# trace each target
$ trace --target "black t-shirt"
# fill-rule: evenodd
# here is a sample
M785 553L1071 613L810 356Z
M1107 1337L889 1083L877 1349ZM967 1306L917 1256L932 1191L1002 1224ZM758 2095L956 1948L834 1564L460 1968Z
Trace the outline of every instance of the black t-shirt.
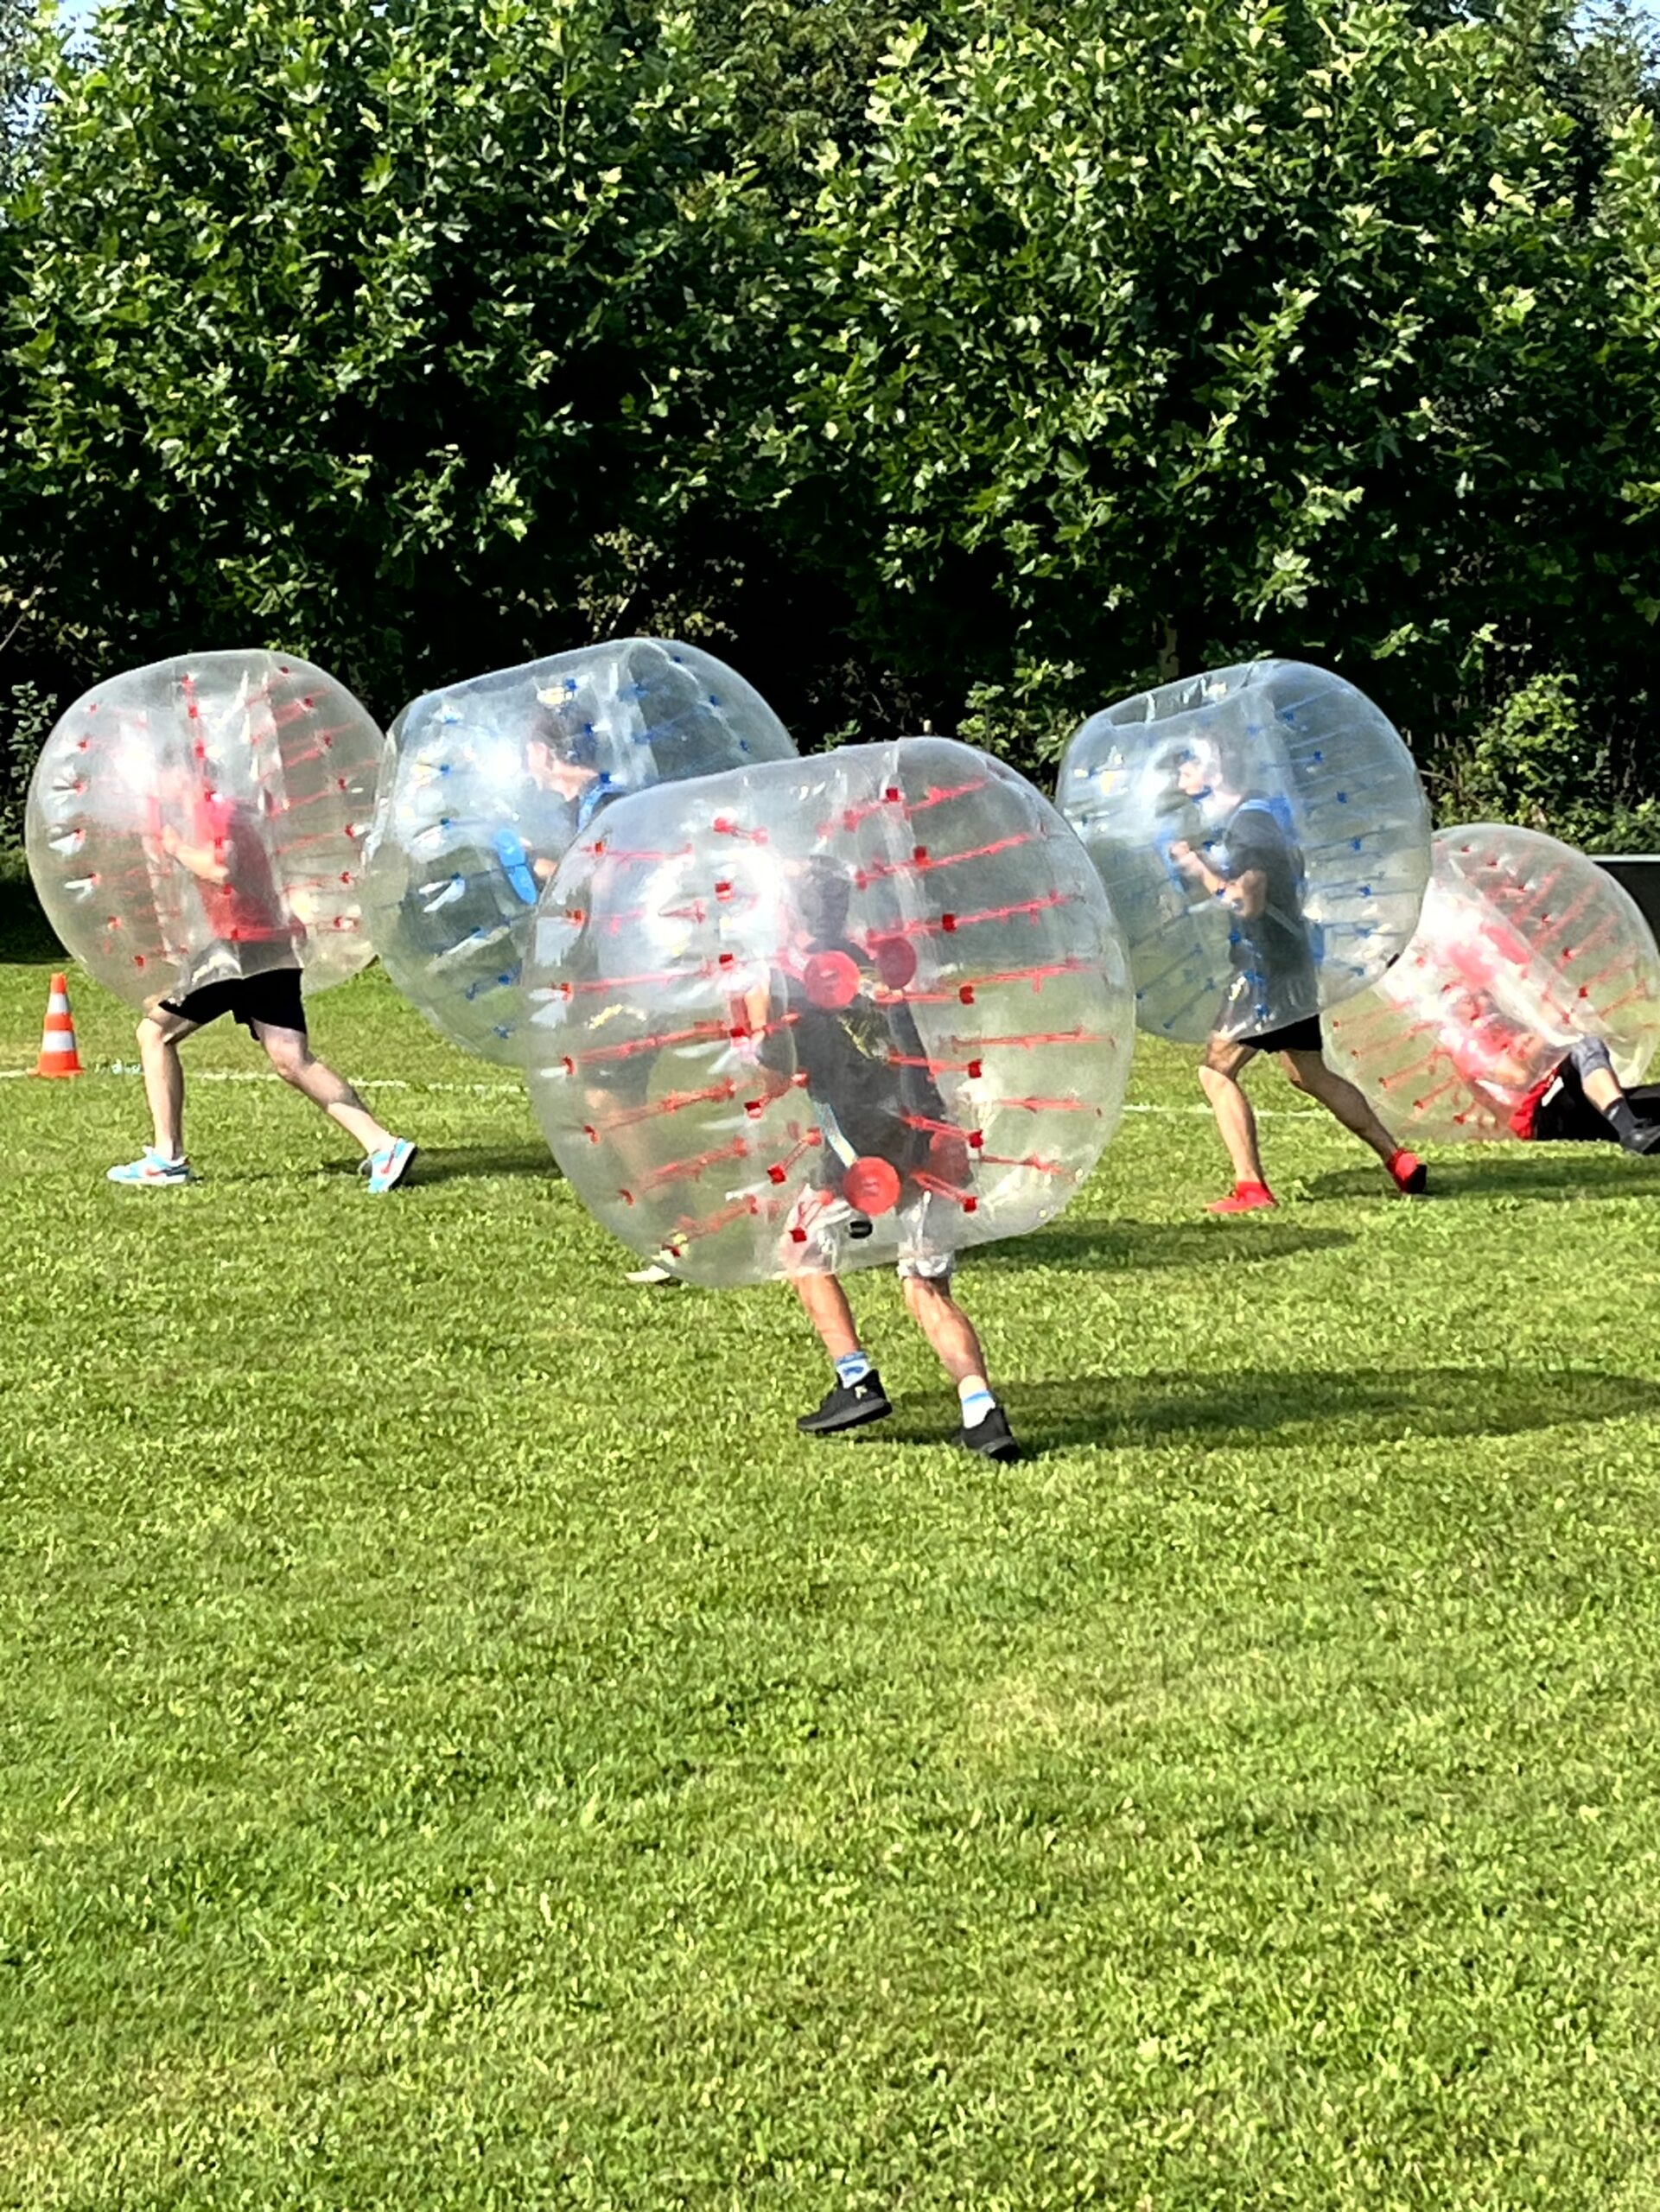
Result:
M1301 853L1263 799L1247 798L1234 810L1223 834L1219 871L1231 884L1248 873L1260 873L1264 880L1264 901L1258 914L1233 916L1232 957L1237 975L1250 980L1259 999L1272 1005L1277 1020L1287 1022L1319 1010L1319 994L1313 955L1303 915L1304 874Z
M925 1066L894 1063L922 1061L925 1051L911 1010L901 1002L878 1003L862 988L844 1008L813 1005L800 978L792 976L786 988L796 1065L806 1075L809 1095L829 1114L855 1154L884 1158L903 1176L926 1163L932 1131L914 1122L940 1122L946 1118L939 1094ZM869 956L849 940L830 938L812 942L805 957L840 953L853 961L864 982L875 974ZM840 1166L826 1160L832 1176Z

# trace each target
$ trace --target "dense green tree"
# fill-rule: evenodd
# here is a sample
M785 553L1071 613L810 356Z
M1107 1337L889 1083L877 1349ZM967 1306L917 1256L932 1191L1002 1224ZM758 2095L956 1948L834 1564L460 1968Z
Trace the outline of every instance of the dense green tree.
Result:
M1425 23L1396 0L1246 0L1227 8L1150 0L1032 10L1000 3L959 10L951 35L907 40L875 88L874 142L827 169L811 232L815 314L787 334L791 373L774 376L751 425L755 453L786 490L805 551L854 586L866 632L896 664L928 674L945 705L965 664L1021 692L1071 664L1081 700L1169 671L1271 648L1337 659L1392 696L1427 738L1479 680L1472 658L1541 646L1569 661L1649 659L1660 540L1625 491L1632 474L1654 473L1654 333L1609 323L1625 247L1584 156L1590 128L1549 94L1537 19ZM1627 197L1642 195L1641 158L1626 135Z
M544 645L550 613L577 622L585 596L608 588L616 551L672 515L677 485L657 456L702 411L697 365L719 354L731 268L744 251L744 180L725 162L730 101L723 81L702 65L686 17L605 0L135 0L109 22L97 62L60 64L43 159L17 210L23 260L11 332L28 386L10 496L27 530L72 548L105 630L126 652L258 629L320 652L391 703L427 670L455 671Z
M906 10L877 0L125 0L90 50L60 57L3 240L7 466L0 476L0 590L21 593L52 560L54 620L86 664L258 636L315 652L390 712L418 685L625 626L689 630L728 648L810 738L932 715L1032 756L1064 736L1068 715L1160 674L1269 649L1331 660L1385 699L1429 758L1498 729L1542 729L1509 695L1570 699L1607 794L1636 797L1657 780L1643 749L1660 604L1660 207L1650 54L1620 1L1590 30L1555 0L939 0Z

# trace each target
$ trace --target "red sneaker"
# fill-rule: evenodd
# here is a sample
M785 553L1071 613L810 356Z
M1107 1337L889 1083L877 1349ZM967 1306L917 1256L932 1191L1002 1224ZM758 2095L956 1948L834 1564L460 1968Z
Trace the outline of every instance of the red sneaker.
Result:
M1265 1183L1258 1181L1238 1182L1229 1195L1210 1205L1206 1211L1212 1215L1225 1216L1276 1207L1277 1202Z
M1404 1195L1420 1195L1427 1187L1428 1172L1426 1163L1409 1151L1397 1148L1386 1163L1387 1170L1399 1192Z

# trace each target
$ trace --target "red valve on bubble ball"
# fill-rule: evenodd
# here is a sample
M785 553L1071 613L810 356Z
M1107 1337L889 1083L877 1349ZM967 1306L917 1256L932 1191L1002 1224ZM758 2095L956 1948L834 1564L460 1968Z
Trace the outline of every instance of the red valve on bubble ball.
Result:
M859 989L859 971L855 962L846 953L830 951L811 954L804 963L803 980L808 999L815 1007L837 1011L849 1005Z
M847 1203L861 1214L873 1217L890 1211L897 1203L901 1189L900 1175L889 1162L877 1156L865 1155L855 1159L844 1173L841 1190Z
M903 936L882 936L871 938L868 946L882 984L890 990L903 990L914 980L918 965L916 950L910 940Z

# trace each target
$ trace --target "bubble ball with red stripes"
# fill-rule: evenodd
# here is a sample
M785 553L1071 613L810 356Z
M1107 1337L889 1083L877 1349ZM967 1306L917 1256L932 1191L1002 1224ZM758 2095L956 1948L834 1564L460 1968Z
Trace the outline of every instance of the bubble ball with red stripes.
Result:
M1129 697L1092 716L1074 735L1062 763L1058 802L1094 858L1129 947L1140 1027L1175 1040L1245 1039L1308 1020L1372 984L1412 937L1428 874L1429 813L1409 749L1383 715L1353 686L1317 666L1269 659L1196 676Z
M1083 847L1045 798L1007 766L954 741L922 737L762 766L621 799L576 841L539 906L528 965L532 1106L563 1170L593 1214L640 1254L665 1256L690 1280L726 1286L941 1255L1033 1230L1059 1214L1091 1170L1119 1117L1134 1039L1127 961L1105 898Z
M440 1033L466 1051L501 1065L523 1065L525 1053L522 965L538 894L573 838L603 809L628 791L795 754L794 742L760 694L714 656L673 641L636 637L591 646L465 681L416 699L390 732L366 875L365 906L376 949L396 987Z
M1617 1076L1626 1087L1641 1081L1660 1046L1660 957L1653 934L1631 895L1586 855L1542 834L1499 824L1442 830L1434 836L1433 874L1418 931L1404 955L1371 991L1340 1007L1326 1022L1327 1054L1371 1099L1390 1126L1428 1141L1507 1139L1521 1133L1512 1126L1580 1039L1606 1043Z
M334 678L296 656L236 650L181 657L123 673L86 692L60 720L45 742L28 795L25 837L30 873L51 924L71 954L112 991L136 1005L297 963L309 994L344 981L373 957L359 905L360 855L372 817L382 734L362 705Z

